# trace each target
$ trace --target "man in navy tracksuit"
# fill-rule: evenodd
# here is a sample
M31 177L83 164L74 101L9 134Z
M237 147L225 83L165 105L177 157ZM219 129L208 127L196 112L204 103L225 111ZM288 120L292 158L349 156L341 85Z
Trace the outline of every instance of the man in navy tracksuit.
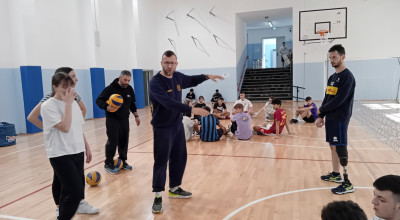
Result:
M106 131L108 138L105 148L106 159L105 162L105 171L115 175L120 170L114 166L114 162L113 160L118 146L119 157L123 162L122 169L128 170L132 170L132 167L126 162L128 149L129 135L129 121L130 111L134 114L137 126L141 125L135 102L135 96L133 88L129 84L131 78L131 74L128 70L123 70L120 75L120 77L115 79L112 83L103 90L96 100L96 104L102 109L106 110ZM107 104L107 101L112 94L118 94L122 96L123 100L123 104L119 107L114 107Z
M353 74L344 66L345 53L345 49L339 44L330 48L329 52L329 56L332 66L337 72L329 77L325 96L322 104L318 111L318 118L316 122L316 127L322 127L325 123L326 135L326 141L330 144L332 160L333 172L328 173L320 177L322 180L341 183L341 185L331 190L334 194L342 194L354 192L354 188L348 177L346 165L348 164L347 137L347 132L348 126L352 112L355 88L356 84ZM342 180L339 170L341 164L343 166L344 180ZM326 121L323 120L326 115Z
M156 195L152 208L153 213L158 213L162 212L162 193L165 189L167 163L169 167L169 197L174 198L190 198L192 194L179 187L181 185L187 159L187 153L184 129L182 122L182 113L192 113L196 115L206 116L210 113L204 109L192 107L182 103L182 89L196 86L208 79L215 81L223 77L216 75L200 75L188 76L175 71L177 64L177 57L173 51L167 51L163 54L161 64L163 69L153 77L150 82L150 99L152 106L152 120L154 139L154 156L153 179L153 191Z

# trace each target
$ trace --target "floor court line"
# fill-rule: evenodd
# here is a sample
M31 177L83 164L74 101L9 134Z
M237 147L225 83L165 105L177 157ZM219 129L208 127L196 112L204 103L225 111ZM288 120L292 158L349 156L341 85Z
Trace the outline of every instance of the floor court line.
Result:
M281 146L296 147L311 148L315 148L326 149L330 147L328 146L319 146L307 145L303 145L285 144L279 144L268 142L249 141L238 140L234 140L232 141L241 142L251 143L264 144L268 144ZM355 148L353 149L348 149L351 150L359 149L362 150L379 150L390 151L394 149L390 148Z
M298 158L278 157L270 157L256 156L236 155L232 155L212 154L198 154L188 153L188 156L200 156L219 157L223 157L242 158L261 159L265 159L284 160L291 160L306 161L325 162L331 162L331 159L327 160L307 159ZM400 163L400 162L396 163L397 162L373 162L353 161L347 161L350 163L360 163L373 164L392 165L399 165ZM153 152L131 152L133 151L127 153L146 154L153 154Z
M43 190L53 185L51 184L50 184L46 186L41 188L19 198L4 205L0 206L0 210L1 209L12 204L25 198ZM152 137L151 139L147 140L136 145L130 148L128 148L128 150L132 149L141 145L153 139ZM89 169L99 164L104 162L104 160L102 160L90 166L85 168L85 170Z
M19 217L14 216L2 215L0 213L0 219L5 219L20 220L34 220L34 219Z
M239 208L232 212L224 218L223 219L223 220L227 220L231 218L241 211L253 205L266 200L277 197L285 195L287 195L302 192L315 191L320 190L324 190L331 189L334 187L324 187L320 188L315 188L303 189L286 192L276 194L259 199L251 202ZM373 187L353 187L356 189L373 189Z
M383 141L387 139L380 139L374 138L376 139L348 139L348 142L352 141L353 142L361 142L368 141L366 142L371 141ZM299 138L308 139L312 139L317 140L326 141L325 139L313 138L301 136L291 135L286 135L286 136ZM393 138L389 138L389 140L394 139L399 139L400 137L397 137Z
M14 152L9 153L4 155L1 155L0 158L11 155L13 154L22 152L28 150L39 147L42 147L43 146L43 142L42 144L35 146L24 149Z

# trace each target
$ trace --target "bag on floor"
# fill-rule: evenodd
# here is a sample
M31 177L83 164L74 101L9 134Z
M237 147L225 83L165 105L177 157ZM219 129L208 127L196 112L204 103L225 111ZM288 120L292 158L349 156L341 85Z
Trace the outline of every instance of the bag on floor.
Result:
M16 125L5 122L0 122L0 146L6 146L15 145L16 143L16 138L17 134L16 133L15 126Z

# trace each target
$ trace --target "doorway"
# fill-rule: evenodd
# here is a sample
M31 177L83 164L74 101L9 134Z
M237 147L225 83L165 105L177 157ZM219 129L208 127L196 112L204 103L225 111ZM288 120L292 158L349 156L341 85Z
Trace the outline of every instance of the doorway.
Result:
M262 62L262 68L275 68L276 66L276 53L277 39L275 38L268 38L262 40L263 57Z
M145 106L149 106L150 105L149 94L149 83L151 79L153 76L153 70L143 70L143 82L144 88L145 102Z

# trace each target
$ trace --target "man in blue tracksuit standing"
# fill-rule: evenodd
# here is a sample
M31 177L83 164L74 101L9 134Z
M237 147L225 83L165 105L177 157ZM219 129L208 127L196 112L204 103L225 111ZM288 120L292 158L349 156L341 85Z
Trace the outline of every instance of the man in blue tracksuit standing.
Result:
M325 124L326 136L326 141L330 144L331 151L333 171L325 175L321 176L321 180L342 183L337 187L332 189L331 191L336 194L342 194L354 192L354 188L348 177L346 165L348 164L347 137L347 132L348 126L352 112L355 88L356 84L353 74L344 66L345 50L342 45L338 44L331 47L329 51L329 58L332 66L336 70L334 74L329 77L325 96L322 104L318 111L318 118L316 122L316 127L321 127ZM341 178L339 169L341 164L343 167L343 175L344 179ZM324 123L324 117L327 118Z
M163 54L161 64L163 69L153 77L150 82L150 99L152 107L152 119L151 123L153 127L154 143L153 191L156 195L152 208L153 213L158 213L162 212L162 193L165 189L167 163L169 166L169 197L174 198L190 198L192 193L185 191L179 187L181 185L187 159L187 153L184 129L182 122L182 113L192 113L196 115L206 116L210 113L204 109L200 108L191 107L182 103L182 89L186 88L193 87L209 79L216 81L216 79L223 79L223 77L216 75L200 75L188 76L175 71L178 62L175 53L171 51L167 51Z

